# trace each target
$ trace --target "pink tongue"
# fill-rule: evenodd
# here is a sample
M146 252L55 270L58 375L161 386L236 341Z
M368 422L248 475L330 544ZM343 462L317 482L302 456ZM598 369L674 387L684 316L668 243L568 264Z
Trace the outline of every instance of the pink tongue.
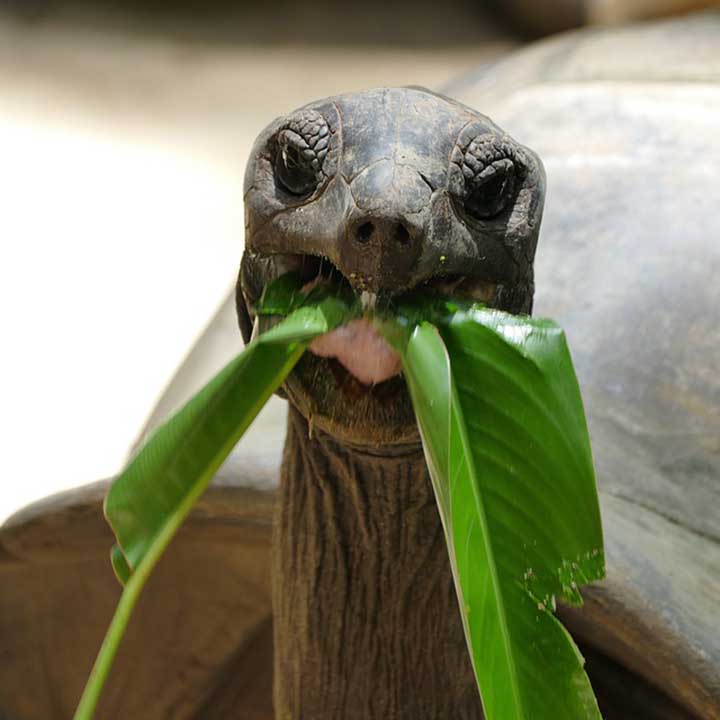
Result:
M315 339L310 346L310 351L319 356L335 358L353 375L361 382L368 385L379 383L401 372L401 365L399 356L381 336L370 321L366 319L356 319L330 332Z

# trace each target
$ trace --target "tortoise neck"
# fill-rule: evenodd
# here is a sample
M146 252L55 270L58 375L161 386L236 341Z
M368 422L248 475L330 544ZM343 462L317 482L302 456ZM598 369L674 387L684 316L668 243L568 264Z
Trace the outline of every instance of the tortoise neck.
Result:
M465 644L444 539L424 459L418 449L386 458L341 446L324 434L310 439L306 420L291 406L275 526L273 565L273 602L275 629L275 717L279 720L377 720L481 719L479 700Z

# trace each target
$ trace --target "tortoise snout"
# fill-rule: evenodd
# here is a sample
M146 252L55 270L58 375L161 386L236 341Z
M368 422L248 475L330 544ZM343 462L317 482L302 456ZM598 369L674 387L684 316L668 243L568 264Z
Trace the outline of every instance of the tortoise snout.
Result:
M369 217L370 218L361 218L355 222L351 232L354 241L361 245L374 245L380 250L392 251L399 248L405 251L414 241L414 237L417 233L411 231L403 220L388 220Z
M400 215L389 215L377 213L360 214L348 223L346 236L341 248L341 270L355 287L372 291L394 291L406 284L420 252L424 235L423 228Z

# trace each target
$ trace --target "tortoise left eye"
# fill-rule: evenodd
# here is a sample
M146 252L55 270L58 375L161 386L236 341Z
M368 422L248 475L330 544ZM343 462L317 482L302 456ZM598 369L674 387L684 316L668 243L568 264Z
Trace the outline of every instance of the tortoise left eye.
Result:
M468 182L464 204L465 208L469 215L481 220L490 219L500 214L509 204L514 197L516 186L516 172L514 163L508 157L493 162L485 168Z

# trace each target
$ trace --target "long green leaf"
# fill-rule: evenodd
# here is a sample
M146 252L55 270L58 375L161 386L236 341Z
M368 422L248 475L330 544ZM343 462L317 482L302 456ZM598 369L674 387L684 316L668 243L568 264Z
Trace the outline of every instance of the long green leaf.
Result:
M118 540L111 554L113 567L125 588L75 716L75 720L88 720L92 717L131 612L150 573L195 502L207 486L216 471L266 402L286 377L313 338L334 328L350 318L351 309L339 299L325 296L316 306L303 306L252 343L154 434L113 483L105 500L105 515Z
M567 631L553 614L557 597L576 604L582 603L579 586L604 576L603 538L590 447L582 402L563 332L554 323L476 308L434 318L437 327L423 321L411 328L402 344L404 371L412 397L445 530L465 629L487 720L587 720L600 718L594 695L583 666L583 660Z

